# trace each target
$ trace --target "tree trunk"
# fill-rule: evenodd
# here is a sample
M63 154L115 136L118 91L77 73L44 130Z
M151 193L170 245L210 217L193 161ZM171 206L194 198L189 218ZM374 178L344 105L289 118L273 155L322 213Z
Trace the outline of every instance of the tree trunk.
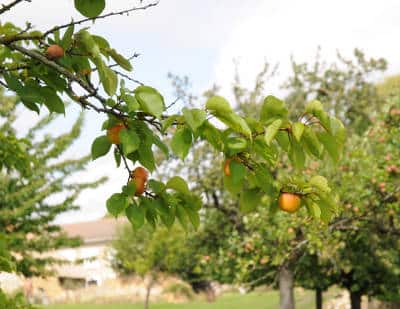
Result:
M361 298L362 294L359 292L350 292L351 308L352 309L361 309Z
M293 309L295 308L294 297L294 285L293 274L289 268L288 269L287 265L283 265L280 269L279 274L279 278L280 300L280 309Z
M322 290L318 288L317 288L315 292L316 300L316 309L322 309L323 297L322 299L323 294L322 296Z
M150 280L147 286L146 287L146 293L144 305L144 309L149 309L149 304L151 288L152 288L155 281L155 279L152 275L150 279Z

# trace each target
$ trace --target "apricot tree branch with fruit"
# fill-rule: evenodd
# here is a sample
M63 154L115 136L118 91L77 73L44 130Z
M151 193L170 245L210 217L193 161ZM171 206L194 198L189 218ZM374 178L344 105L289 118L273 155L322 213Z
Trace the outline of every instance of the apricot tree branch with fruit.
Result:
M168 158L172 154L183 161L196 141L205 141L227 158L223 169L225 188L239 198L240 209L244 212L254 211L265 194L270 197L272 207L294 213L304 203L311 216L328 221L338 211L337 202L332 194L325 178L317 175L306 180L301 176L279 181L270 174L282 156L288 156L295 168L300 172L309 160L329 160L338 161L345 136L344 128L341 122L325 112L321 103L317 101L309 102L299 122L290 122L284 102L272 96L266 97L259 118L243 117L236 113L224 98L217 96L211 97L202 108L183 108L179 113L169 114L162 95L156 89L143 84L119 69L129 72L133 69L130 60L116 51L103 36L90 34L89 28L76 29L80 24L153 7L157 3L104 14L105 0L87 1L75 0L75 8L87 18L50 28L44 33L30 28L22 29L11 23L0 24L0 82L11 91L17 94L26 107L39 113L44 105L50 112L65 113L64 95L86 109L106 114L108 118L101 128L107 132L96 138L92 145L92 158L96 159L107 154L114 144L114 158L118 168L122 161L129 174L128 180L120 192L112 195L107 201L107 210L116 217L124 212L135 228L140 228L146 221L154 227L160 222L169 228L177 220L187 229L189 222L196 228L200 223L199 211L203 200L191 192L187 183L181 176L174 176L165 183L149 177L148 171L153 172L156 168L154 153L156 147ZM133 89L127 85L129 81L140 85ZM172 137L167 144L161 139L166 135ZM98 81L102 88L93 86Z

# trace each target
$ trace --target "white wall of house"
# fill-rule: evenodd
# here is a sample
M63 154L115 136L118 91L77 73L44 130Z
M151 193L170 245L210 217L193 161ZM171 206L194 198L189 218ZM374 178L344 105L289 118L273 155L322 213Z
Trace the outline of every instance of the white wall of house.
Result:
M84 259L84 262L79 264L68 264L57 267L58 277L84 278L87 281L95 280L99 286L107 279L115 279L117 276L116 272L112 269L110 261L111 252L111 248L104 244L98 244L96 245L87 245L76 248L66 248L55 251L52 255L57 257L63 259L73 262Z

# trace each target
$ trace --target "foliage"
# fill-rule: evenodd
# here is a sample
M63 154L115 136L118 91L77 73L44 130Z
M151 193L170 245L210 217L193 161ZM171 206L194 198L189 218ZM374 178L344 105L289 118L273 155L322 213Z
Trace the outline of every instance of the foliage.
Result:
M146 226L136 232L129 224L123 226L119 231L116 239L113 243L115 254L113 262L114 267L122 274L135 274L143 276L149 273L156 273L161 272L174 274L179 272L183 258L179 259L179 255L184 255L185 247L185 241L186 237L184 231L177 228L173 228L169 230L164 228L153 230L150 226Z
M298 63L292 60L292 68L293 74L283 86L289 93L286 99L292 110L302 110L305 102L315 99L321 101L326 110L331 114L343 121L346 126L358 133L365 131L367 127L373 123L371 116L375 111L380 111L383 103L382 96L379 95L374 79L380 73L384 72L387 67L387 63L385 59L381 58L376 59L371 57L369 60L361 50L355 49L353 59L345 57L337 52L337 60L329 65L321 59L320 51L317 53L315 62L310 64L304 63Z
M0 288L0 305L4 306L3 307L3 308L12 309L38 309L38 308L34 306L29 304L24 297L22 293L17 293L16 295L12 296L6 295Z
M163 290L163 293L170 293L177 297L183 296L190 300L194 298L194 294L192 288L186 284L182 283L173 283Z
M399 97L394 97L383 107L383 113L374 118L374 125L359 137L355 136L349 141L346 158L342 160L340 181L332 170L326 173L337 185L337 189L342 199L346 204L346 208L336 220L334 232L328 240L329 245L324 249L330 252L329 256L325 253L322 258L330 265L330 270L337 274L332 279L331 284L338 284L355 293L366 294L389 300L399 301L400 282L399 277L400 266L398 257L399 243L398 238L400 227L398 219L400 195L399 169L400 161L400 131L398 127L400 104ZM357 182L353 181L357 174Z
M290 116L284 102L272 96L266 97L262 105L260 117L241 118L223 97L211 96L202 108L187 108L175 114L170 114L163 97L157 90L134 79L128 75L132 68L130 60L116 51L105 38L90 32L89 22L149 8L158 3L151 3L104 14L105 1L76 1L74 6L85 18L56 26L45 31L35 30L29 22L24 29L10 22L3 22L0 26L0 51L2 84L17 95L26 107L39 113L44 106L52 113L65 113L65 104L61 98L65 94L74 102L87 109L106 114L108 118L101 128L107 130L123 123L124 128L120 133L120 143L113 147L117 167L123 162L128 174L128 184L131 177L131 165L140 164L152 172L157 168L153 152L157 147L168 157L172 154L184 160L196 141L207 141L214 149L228 157L232 157L232 177L225 177L224 182L226 189L236 195L240 194L241 205L254 205L244 211L254 211L257 201L267 194L271 200L277 199L280 189L300 193L310 206L315 217L319 217L319 208L322 219L328 219L336 207L333 197L326 191L325 182L317 184L309 179L293 178L272 184L268 170L275 167L280 157L286 153L296 169L302 169L307 160L325 160L326 155L337 162L344 140L344 127L338 119L327 114L318 101L309 102L304 110L305 119L299 114ZM106 203L110 213L115 216L125 213L137 229L146 222L155 227L160 222L169 228L176 219L187 229L189 223L196 228L200 225L199 211L201 207L201 198L191 193L183 178L172 178L173 186L152 178L148 183L148 188L143 196L132 197L133 188L128 185L122 187L121 191L112 195ZM105 134L95 139L92 148L92 159L108 154L112 146ZM46 49L51 45L58 45L65 51L55 57ZM21 1L16 1L0 9L0 14L11 9ZM164 134L171 136L169 146L160 139ZM294 135L292 128L304 127L304 135L297 128ZM96 80L100 81L101 88L93 86ZM226 125L223 130L216 122ZM299 117L295 123L289 119ZM209 121L210 116L219 121ZM132 83L140 84L133 88Z
M382 105L368 109L368 119L372 122L361 130L358 123L341 118L350 124L350 131L360 134L352 134L344 153L337 166L327 164L319 165L315 162L309 165L304 174L314 174L317 169L332 182L330 186L347 208L327 225L308 220L306 214L288 217L279 212L274 215L266 209L260 208L256 214L243 215L236 212L238 200L226 194L219 179L221 172L221 157L211 151L207 145L200 144L194 148L185 166L178 165L177 169L184 169L189 175L195 191L204 192L205 204L203 224L193 237L200 244L199 248L208 250L208 268L203 269L203 274L218 281L247 283L249 287L274 283L280 266L288 261L295 275L296 283L306 288L325 290L336 283L354 292L359 292L390 300L397 300L398 290L398 227L397 223L399 156L398 128L399 118L397 77L388 78L386 82L376 85L368 80L369 72L385 61L369 60L370 68L363 73L361 67L357 79L363 87L358 88L358 97L368 98L368 93L374 93L373 98ZM239 84L234 84L235 97L241 99L238 103L238 113L258 115L262 101L259 94L263 91L263 80L270 77L265 67L256 80L255 89L247 90ZM331 96L341 98L342 105L336 106L337 115L345 115L348 107L344 102L352 100L351 92L342 91L348 88L353 77L350 69L338 69L334 63L326 74L336 75L344 78L332 80L328 87L338 89L339 93L332 91ZM282 160L275 170L271 170L271 175L278 179L294 172L288 161ZM293 134L295 138L304 134L300 123L293 127ZM292 102L292 91L287 100L291 109L296 107ZM325 182L317 176L313 180L321 186ZM304 73L304 80L297 83L304 85L309 84ZM356 51L358 62L366 63L360 60L361 55ZM347 62L349 68L360 66ZM300 76L298 72L293 72L296 77ZM213 231L219 231L215 238ZM295 91L307 91L300 88ZM323 69L321 75L325 76Z
M57 136L49 135L47 127L55 120L55 116L44 117L31 128L23 138L31 143L25 154L29 161L31 172L27 174L16 170L8 171L4 170L0 171L0 233L8 249L12 254L12 259L15 263L17 271L26 276L46 275L49 270L48 266L60 261L53 258L38 255L44 252L66 246L76 246L81 242L77 239L70 239L60 231L60 227L54 224L53 220L61 213L79 208L74 202L82 190L96 187L101 181L85 183L75 183L70 181L68 177L79 171L83 170L89 158L88 156L75 159L59 159L80 135L84 115L80 115L70 132ZM16 135L17 104L14 99L13 103L2 107L1 131L7 134ZM2 269L10 271L14 268Z

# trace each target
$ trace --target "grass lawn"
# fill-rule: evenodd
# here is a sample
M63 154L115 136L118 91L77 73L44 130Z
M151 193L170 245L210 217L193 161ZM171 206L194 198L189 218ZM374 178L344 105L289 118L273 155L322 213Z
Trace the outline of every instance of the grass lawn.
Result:
M227 294L220 297L213 303L209 303L202 301L195 301L188 303L177 304L155 303L150 305L150 309L182 309L186 308L195 309L204 309L202 308L212 309L274 309L279 307L279 293L276 291L270 291L268 292L255 292L244 295L236 294ZM138 303L136 304L105 304L101 305L90 304L50 305L43 308L48 309L139 309L143 308L143 303ZM314 307L314 294L310 291L296 293L296 309L308 309Z

